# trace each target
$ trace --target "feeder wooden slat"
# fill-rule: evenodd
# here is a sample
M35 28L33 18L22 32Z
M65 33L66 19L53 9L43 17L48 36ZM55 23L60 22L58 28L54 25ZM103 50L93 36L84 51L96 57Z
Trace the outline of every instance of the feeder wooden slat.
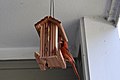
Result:
M50 56L50 25L48 23L48 56Z
M45 39L45 43L44 41L45 48L44 46L45 50L44 48L45 54L44 52L45 55L43 56L47 57L48 49L48 29L46 23L44 24L45 26L45 34L44 32L45 36L44 35Z
M40 49L39 53L40 51L40 56L43 57L43 47L42 49L43 45L42 47L43 43L42 44L43 40L43 34L42 36L43 32L43 27L41 27L40 34Z
M56 33L55 31L56 36L55 41L56 39L55 45L57 52L58 50L58 27L56 25L55 29L56 27Z
M52 37L53 42L52 51L52 57L54 55L53 51L54 53L54 40L55 42L54 35L54 26L53 28L54 24L52 24L52 28L53 32L52 30L53 34L52 35L53 39Z
M54 52L55 50L54 55L56 54L56 34L57 36L56 31L56 27L58 26L54 25L55 26L54 29Z
M44 28L43 26L42 33L42 39L41 37L42 41L40 42L42 45L42 57L44 57Z
M50 27L48 23L47 22L48 30L48 56L50 56Z
M50 23L50 51L49 55L51 56L50 52L51 54L52 52L52 28Z

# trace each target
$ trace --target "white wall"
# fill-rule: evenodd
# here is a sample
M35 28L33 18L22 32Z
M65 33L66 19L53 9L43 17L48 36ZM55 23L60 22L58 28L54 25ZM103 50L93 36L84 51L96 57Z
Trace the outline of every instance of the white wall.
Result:
M105 21L101 19L97 19L89 18L86 17L84 20L85 26L86 37L87 45L88 59L90 75L90 80L120 80L120 76L119 78L120 72L120 40L118 36L118 32L117 28L116 28Z

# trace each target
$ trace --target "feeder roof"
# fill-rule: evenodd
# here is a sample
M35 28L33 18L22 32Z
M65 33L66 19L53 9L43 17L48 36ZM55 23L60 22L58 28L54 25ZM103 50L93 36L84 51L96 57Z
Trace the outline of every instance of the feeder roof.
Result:
M46 16L46 17L42 19L35 24L35 27L37 31L39 36L41 35L39 35L40 31L40 26L41 28L43 24L50 22L57 25L60 31L61 35L61 38L62 36L64 40L67 41L68 41L68 39L65 32L63 27L60 21L50 16Z

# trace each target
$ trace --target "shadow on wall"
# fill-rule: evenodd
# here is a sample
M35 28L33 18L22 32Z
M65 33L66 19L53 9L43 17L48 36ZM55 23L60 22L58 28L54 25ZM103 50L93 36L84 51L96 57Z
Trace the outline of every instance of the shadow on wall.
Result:
M64 28L68 38L69 49L71 53L74 57L77 57L78 55L79 50L80 38L80 21L78 18L77 20L71 21L64 23L63 24Z

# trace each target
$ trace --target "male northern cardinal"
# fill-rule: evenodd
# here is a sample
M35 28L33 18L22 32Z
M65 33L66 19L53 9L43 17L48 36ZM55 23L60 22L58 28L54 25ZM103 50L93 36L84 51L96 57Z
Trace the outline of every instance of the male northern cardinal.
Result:
M72 66L76 75L78 78L78 80L80 80L80 77L76 68L74 58L73 57L70 53L68 49L68 45L66 41L62 41L61 46L61 51L63 56Z

